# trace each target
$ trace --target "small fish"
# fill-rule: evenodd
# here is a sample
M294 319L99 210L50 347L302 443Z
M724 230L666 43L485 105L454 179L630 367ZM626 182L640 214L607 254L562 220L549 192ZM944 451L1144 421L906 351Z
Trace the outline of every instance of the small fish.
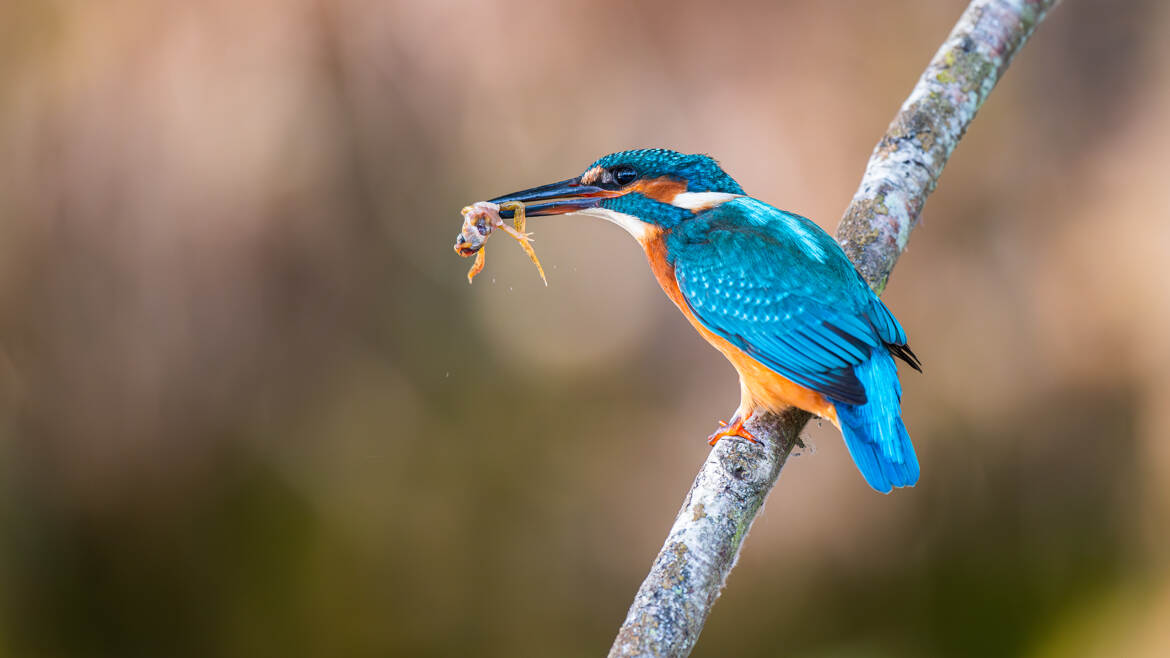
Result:
M522 248L536 266L540 275L546 286L548 285L543 269L531 245L531 234L524 232L525 224L524 204L520 202L507 202L502 204L480 201L462 209L463 225L454 245L454 249L461 257L468 257L475 253L476 259L468 273L469 284L483 269L486 262L486 242L496 228L501 229L519 242ZM499 214L501 209L514 211L514 228L506 224Z

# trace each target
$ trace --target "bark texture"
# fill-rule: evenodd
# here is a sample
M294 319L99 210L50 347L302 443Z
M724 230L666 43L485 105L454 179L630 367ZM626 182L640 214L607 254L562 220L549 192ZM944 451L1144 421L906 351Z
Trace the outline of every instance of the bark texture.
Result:
M881 292L951 154L977 112L1014 57L1057 0L973 0L931 62L872 153L860 186L838 227L837 240L871 287ZM811 415L792 408L782 415L755 415L747 428L765 443L762 447L738 440L722 440L708 455L609 652L610 657L687 656L693 649L709 613L735 563L746 534Z

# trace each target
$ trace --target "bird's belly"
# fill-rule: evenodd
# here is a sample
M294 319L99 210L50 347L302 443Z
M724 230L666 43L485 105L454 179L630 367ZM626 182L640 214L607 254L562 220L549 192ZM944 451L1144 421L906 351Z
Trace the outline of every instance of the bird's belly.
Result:
M698 321L685 303L676 302L680 309L699 333L728 359L739 373L743 395L741 412L748 416L756 407L777 413L791 405L838 423L834 405L820 393L791 381L758 361L733 344L709 330Z
M759 408L777 413L790 405L828 419L837 425L837 415L834 405L820 393L791 381L750 356L744 351L708 329L694 315L682 294L675 278L673 269L665 258L665 249L657 235L652 235L641 241L655 276L664 291L686 317L699 334L723 354L737 370L740 376L743 398L740 411L746 415Z

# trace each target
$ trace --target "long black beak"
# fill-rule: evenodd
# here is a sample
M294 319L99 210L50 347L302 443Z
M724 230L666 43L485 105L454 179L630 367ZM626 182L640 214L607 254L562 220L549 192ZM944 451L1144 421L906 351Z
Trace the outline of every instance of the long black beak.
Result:
M580 183L580 176L566 180L521 191L491 199L492 203L500 204L517 201L525 203L525 213L527 217L564 214L595 207L605 198L620 196L622 192ZM500 216L509 219L515 215L511 209L501 209Z

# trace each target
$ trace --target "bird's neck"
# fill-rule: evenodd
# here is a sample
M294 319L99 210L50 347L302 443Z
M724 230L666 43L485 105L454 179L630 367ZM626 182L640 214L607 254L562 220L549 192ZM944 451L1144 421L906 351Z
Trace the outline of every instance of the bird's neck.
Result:
M670 257L666 238L670 233L658 226L654 226L638 239L645 252L652 271L656 279L667 296L686 314L689 310L679 288L675 275L675 269L673 261Z

